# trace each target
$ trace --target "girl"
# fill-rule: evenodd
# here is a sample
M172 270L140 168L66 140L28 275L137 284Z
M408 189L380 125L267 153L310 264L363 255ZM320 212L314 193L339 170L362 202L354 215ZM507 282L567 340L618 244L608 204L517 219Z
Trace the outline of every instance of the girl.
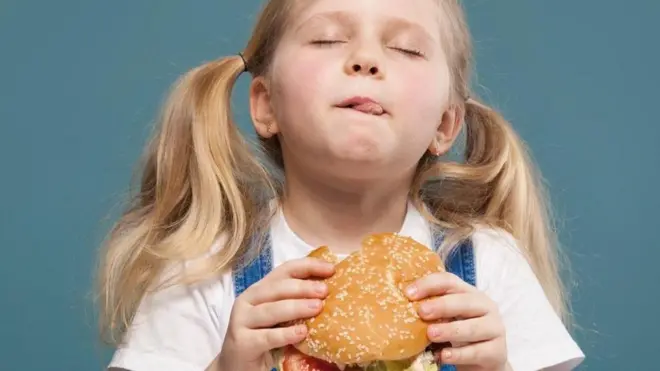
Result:
M158 132L148 149L140 193L111 234L102 261L100 273L103 327L120 345L109 367L134 371L201 371L268 370L272 365L270 350L298 342L307 335L304 326L275 327L280 323L316 315L328 288L305 278L331 276L333 268L303 256L319 245L329 245L336 254L344 255L358 248L363 237L374 232L398 232L436 249L451 263L456 250L462 257L454 272L425 277L408 288L411 300L438 296L420 309L422 319L446 319L450 322L428 327L430 341L453 344L440 353L443 362L464 370L570 370L584 357L564 326L565 300L558 276L554 242L541 189L519 138L498 113L469 96L471 45L464 15L457 0L270 0L266 6L243 54L214 61L192 70L178 83L164 109ZM230 95L236 80L246 70L253 76L250 88L250 113L262 150L255 155L231 118ZM466 131L465 162L455 163L439 158L450 150L463 126Z

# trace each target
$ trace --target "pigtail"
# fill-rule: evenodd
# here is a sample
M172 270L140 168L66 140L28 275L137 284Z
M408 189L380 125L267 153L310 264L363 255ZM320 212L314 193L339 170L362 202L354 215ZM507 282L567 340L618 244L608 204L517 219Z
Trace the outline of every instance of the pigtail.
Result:
M207 63L189 72L176 83L163 109L157 131L148 147L139 191L129 208L116 225L105 244L99 271L101 324L105 337L114 343L122 335L130 322L142 297L158 283L165 284L161 278L169 264L195 258L207 253L222 231L224 247L210 259L199 259L210 264L199 270L207 275L220 272L233 262L243 251L245 237L254 233L261 224L256 222L268 198L263 194L273 189L268 173L257 159L233 122L230 103L232 88L246 65L239 55Z
M541 177L532 162L525 144L505 119L496 111L470 98L466 105L467 138L466 145L466 163L482 167L488 196L481 207L487 220L495 220L499 222L499 226L509 231L520 244L545 291L547 297L557 312L563 315L565 302L562 285L558 272L557 241L548 204L548 197Z
M557 241L552 226L544 188L522 141L510 125L498 112L474 99L468 99L465 105L465 125L466 135L464 163L427 161L428 165L422 177L428 180L420 194L433 212L433 218L440 224L455 232L449 240L455 242L470 235L477 224L484 224L503 229L511 233L520 245L542 285L546 295L557 313L563 316L565 312L564 291L558 273Z

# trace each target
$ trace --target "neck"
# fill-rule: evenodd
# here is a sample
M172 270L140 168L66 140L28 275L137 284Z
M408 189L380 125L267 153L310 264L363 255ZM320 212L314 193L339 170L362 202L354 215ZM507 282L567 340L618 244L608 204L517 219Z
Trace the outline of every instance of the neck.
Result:
M315 247L325 245L329 246L332 251L339 254L349 253L360 248L362 239L368 234L383 232L400 232L407 210L411 176L404 176L397 180L384 181L348 187L334 186L317 178L296 176L287 171L284 197L282 201L282 209L288 225L298 236L308 244Z

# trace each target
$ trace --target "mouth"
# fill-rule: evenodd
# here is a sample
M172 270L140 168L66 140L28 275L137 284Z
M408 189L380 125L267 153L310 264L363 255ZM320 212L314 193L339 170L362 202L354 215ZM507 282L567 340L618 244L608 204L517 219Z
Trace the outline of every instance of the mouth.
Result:
M382 116L388 113L379 102L367 97L353 97L340 102L336 107L343 109L348 109L353 110L358 112L375 116Z

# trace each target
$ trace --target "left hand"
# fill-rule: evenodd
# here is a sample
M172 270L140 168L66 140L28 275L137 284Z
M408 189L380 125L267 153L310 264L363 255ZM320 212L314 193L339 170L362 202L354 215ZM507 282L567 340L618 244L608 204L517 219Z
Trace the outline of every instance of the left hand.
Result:
M411 301L419 302L416 308L421 318L429 322L443 321L443 323L434 323L428 327L428 338L435 343L451 342L452 347L443 349L440 354L441 362L458 366L461 371L502 371L507 369L507 351L504 326L496 304L484 293L450 273L443 272L429 275L418 280L407 287L406 292Z

